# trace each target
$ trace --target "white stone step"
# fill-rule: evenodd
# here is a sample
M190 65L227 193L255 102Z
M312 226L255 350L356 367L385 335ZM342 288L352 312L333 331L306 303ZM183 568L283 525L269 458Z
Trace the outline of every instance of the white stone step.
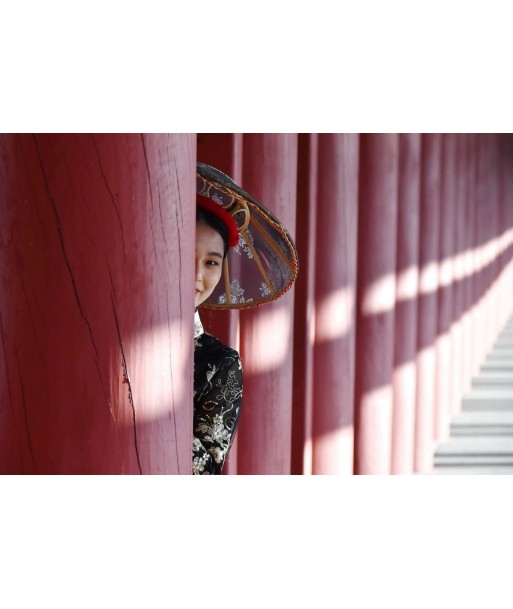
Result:
M507 465L513 467L513 437L458 437L439 444L436 448L434 462L435 467L440 466L454 466L487 465L502 466Z
M494 389L483 388L478 390L474 390L464 396L462 402L462 410L467 411L483 410L484 411L509 410L513 411L513 390L492 388Z
M489 387L496 387L499 389L513 389L513 374L504 372L502 373L483 373L476 377L472 381L472 386L475 388L480 388L484 386Z
M513 375L513 362L509 363L510 362L485 362L481 367L480 372L496 372L498 371L503 372L509 372Z
M513 436L513 411L491 411L487 412L479 411L468 411L458 415L452 420L450 429L451 437L470 436Z
M449 440L438 443L434 456L434 467L430 473L436 475L513 475L513 318L503 330L476 377L472 379L472 390L465 394L462 401L462 411L451 420Z
M500 360L509 361L513 362L513 349L504 349L499 351L493 351L487 356L486 361L495 361Z
M489 353L486 361L501 359L507 360L509 361L513 361L513 349L505 349L495 350L495 349Z
M430 474L437 475L513 475L513 466L507 465L479 465L443 466L444 465L435 467Z

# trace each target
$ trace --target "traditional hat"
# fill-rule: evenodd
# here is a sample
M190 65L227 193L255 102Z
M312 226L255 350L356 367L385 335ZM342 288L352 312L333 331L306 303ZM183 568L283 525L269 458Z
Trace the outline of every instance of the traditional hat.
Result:
M298 257L294 243L288 232L274 215L222 172L206 164L197 163L197 194L214 202L219 208L218 218L224 213L229 213L237 225L238 235L238 243L230 248L224 262L221 280L212 294L201 306L206 308L225 309L239 309L255 307L277 299L291 287L298 274ZM198 198L198 204L204 208L203 199ZM214 213L218 210L213 208Z

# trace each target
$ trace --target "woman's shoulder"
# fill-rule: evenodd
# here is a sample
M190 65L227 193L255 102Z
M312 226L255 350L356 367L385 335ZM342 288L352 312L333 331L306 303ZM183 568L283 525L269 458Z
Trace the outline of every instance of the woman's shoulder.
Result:
M225 344L215 337L207 333L203 333L196 342L195 354L207 357L210 359L223 360L227 360L228 363L237 361L240 366L240 355L236 350Z

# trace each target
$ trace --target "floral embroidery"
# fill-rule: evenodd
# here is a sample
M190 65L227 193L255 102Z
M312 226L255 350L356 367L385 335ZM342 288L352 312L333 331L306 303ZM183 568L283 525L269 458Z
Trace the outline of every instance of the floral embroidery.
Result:
M249 259L253 259L253 254L251 250L248 246L246 241L242 234L239 233L239 244L234 247L232 251L233 251L239 255L242 255L242 251L246 254ZM254 240L249 230L246 230L246 233L249 237L252 243L254 243Z
M217 464L221 464L224 460L225 451L222 449L218 447L213 447L209 449L209 451L212 456Z
M233 441L238 421L242 396L242 369L238 353L208 334L204 333L195 340L194 399L193 444L193 473L202 475L207 474L220 474Z
M224 427L224 423L222 415L218 414L213 417L213 421L210 426L206 423L202 423L194 430L203 433L203 440L214 443L214 442L218 443L222 446L227 446L230 439L230 434L228 429Z
M244 288L241 287L239 280L235 279L230 283L230 291L232 303L236 304L239 303L252 302L253 299L244 299ZM226 304L227 300L226 292L219 296L218 304Z
M265 282L262 282L262 283L259 289L264 297L267 296L271 295L271 291L268 286Z
M193 458L193 474L207 474L210 472L205 472L205 466L207 462L209 455L207 454L201 455L203 456Z
M225 384L222 384L221 380L218 381L217 386L220 388L221 392L216 398L217 400L226 402L226 404L231 405L235 400L239 398L241 394L241 390L239 387L235 372L236 371L232 370L228 372L228 376Z

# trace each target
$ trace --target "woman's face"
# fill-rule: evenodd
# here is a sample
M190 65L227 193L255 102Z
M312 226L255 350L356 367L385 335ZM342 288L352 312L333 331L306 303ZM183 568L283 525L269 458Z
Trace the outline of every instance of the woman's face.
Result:
M211 227L203 222L196 222L196 255L195 278L195 308L207 300L214 290L218 283L221 277L224 254L224 243L220 234Z

